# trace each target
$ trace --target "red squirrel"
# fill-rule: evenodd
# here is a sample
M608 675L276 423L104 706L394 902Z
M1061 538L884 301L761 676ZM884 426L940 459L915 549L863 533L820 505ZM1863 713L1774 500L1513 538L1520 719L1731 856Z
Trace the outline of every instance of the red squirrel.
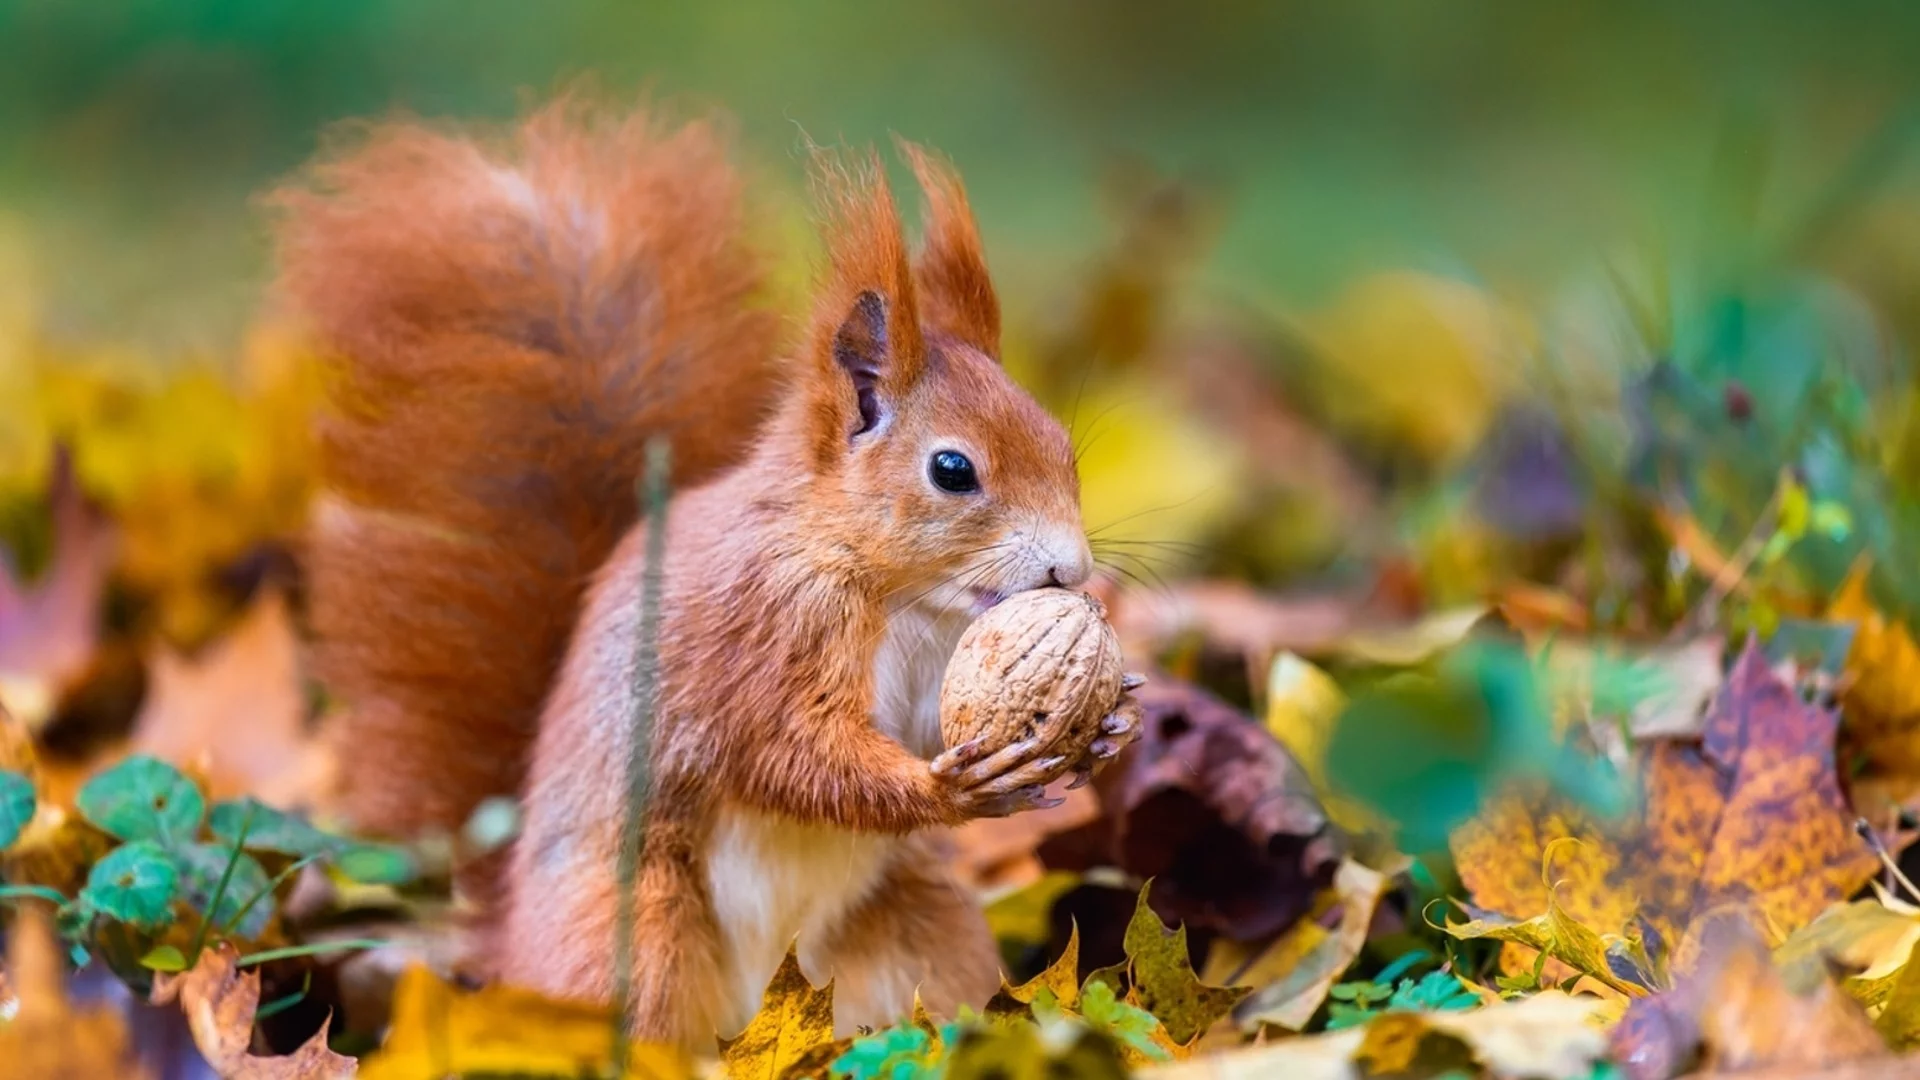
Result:
M910 1012L916 988L935 1011L984 1002L998 983L997 952L978 906L948 878L946 826L1051 804L1040 781L1070 766L1083 778L1137 734L1137 709L1125 696L1079 761L1043 756L1031 745L942 747L936 706L943 668L964 625L1002 597L1039 586L1082 586L1092 571L1070 438L999 366L1000 311L963 186L947 165L903 142L927 201L925 240L913 255L875 155L818 169L826 256L798 345L784 362L722 128L711 120L671 126L646 109L617 116L560 101L491 139L400 121L376 125L276 196L281 293L337 368L333 410L320 426L326 491L309 544L318 673L340 700L346 813L358 827L388 836L457 828L484 797L518 792L523 826L508 856L466 876L483 912L478 949L490 976L568 998L608 999L644 546L634 489L649 436L669 438L673 465L659 651L663 686L652 751L654 784L639 875L632 1026L637 1037L703 1046L744 1026L792 940L811 979L835 979L836 1028L884 1024Z

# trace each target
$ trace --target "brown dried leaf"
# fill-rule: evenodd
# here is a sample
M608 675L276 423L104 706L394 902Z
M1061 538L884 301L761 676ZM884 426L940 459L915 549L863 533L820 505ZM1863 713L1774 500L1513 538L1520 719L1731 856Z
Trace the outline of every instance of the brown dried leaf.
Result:
M1390 884L1389 876L1347 859L1339 868L1332 888L1340 907L1339 922L1331 933L1309 919L1300 921L1263 951L1243 972L1216 976L1256 987L1254 993L1234 1009L1235 1020L1244 1031L1257 1031L1265 1023L1296 1031L1302 1030L1317 1012L1331 988L1362 950L1378 904Z
M1462 879L1478 906L1520 919L1548 910L1548 890L1538 874L1550 845L1567 837L1586 841L1555 858L1553 877L1565 885L1558 895L1568 917L1602 934L1621 933L1642 918L1684 965L1691 951L1687 929L1707 913L1730 906L1749 910L1770 941L1777 942L1868 882L1879 863L1857 834L1835 773L1833 742L1837 718L1833 712L1805 702L1771 670L1756 645L1748 646L1710 710L1700 741L1656 741L1642 755L1646 806L1626 821L1604 825L1543 790L1526 791L1497 801L1452 838Z
M1145 716L1142 735L1095 783L1105 813L1098 821L1043 842L1040 855L1050 868L1084 871L1114 865L1134 877L1154 879L1153 904L1164 918L1247 942L1266 939L1288 927L1311 907L1318 892L1331 881L1342 850L1303 770L1262 726L1201 689L1159 673L1150 673L1148 683L1134 693Z
M154 1004L179 1002L200 1053L224 1080L343 1080L356 1076L357 1062L328 1050L326 1025L292 1055L264 1058L249 1053L260 992L259 973L238 970L233 946L224 942L204 948L192 969L178 975L157 974L151 993Z

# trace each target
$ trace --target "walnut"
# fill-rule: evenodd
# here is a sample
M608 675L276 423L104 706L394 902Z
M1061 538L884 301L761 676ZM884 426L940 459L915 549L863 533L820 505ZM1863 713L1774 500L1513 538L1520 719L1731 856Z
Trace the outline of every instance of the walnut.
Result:
M1123 693L1123 659L1118 638L1106 621L1105 607L1092 596L1059 588L1044 588L1014 595L988 610L965 630L945 671L940 703L941 732L948 748L955 748L982 735L993 749L1038 736L1044 749L1077 761L1097 736L1102 719L1115 708Z

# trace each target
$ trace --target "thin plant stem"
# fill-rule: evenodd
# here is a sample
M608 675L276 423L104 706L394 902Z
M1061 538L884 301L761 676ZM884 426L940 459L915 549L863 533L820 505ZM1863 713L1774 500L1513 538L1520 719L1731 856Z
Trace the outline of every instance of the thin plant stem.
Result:
M343 939L333 941L319 942L268 950L239 957L236 963L236 967L246 967L278 960L356 949L372 949L382 947L390 943L379 939Z
M660 698L661 673L657 646L664 570L671 451L665 440L657 437L647 444L645 474L639 492L645 527L645 561L642 572L639 627L635 649L634 704L630 735L624 829L617 867L618 884L613 967L615 979L612 1026L612 1076L624 1076L629 1050L629 1019L633 978L636 887L651 786L651 738Z
M203 948L221 902L224 898L239 860L243 857L244 845L258 803L249 798L233 845L233 849L214 892L209 901L186 957L188 968L194 967Z

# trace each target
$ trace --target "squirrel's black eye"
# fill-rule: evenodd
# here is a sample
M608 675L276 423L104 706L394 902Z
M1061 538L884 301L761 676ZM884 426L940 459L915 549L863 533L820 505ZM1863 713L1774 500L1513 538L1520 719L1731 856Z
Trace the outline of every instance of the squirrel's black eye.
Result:
M930 476L936 486L945 491L957 494L963 494L979 491L979 485L973 464L965 455L951 450L942 450L934 453L930 462Z

